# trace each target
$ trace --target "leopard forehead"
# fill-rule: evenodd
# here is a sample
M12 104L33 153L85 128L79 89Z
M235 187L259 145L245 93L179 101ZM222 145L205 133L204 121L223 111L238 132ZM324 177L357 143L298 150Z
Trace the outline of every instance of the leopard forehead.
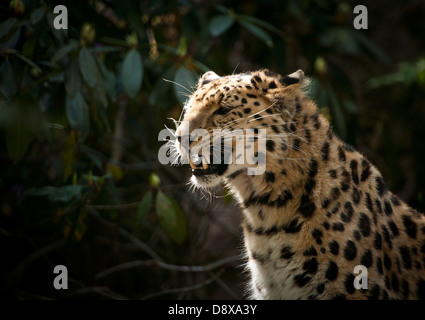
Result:
M186 106L186 110L212 109L217 108L222 104L226 104L229 106L231 102L238 101L254 90L258 90L258 86L254 85L256 81L252 81L253 77L251 74L239 74L220 77L217 76L212 79L204 76L199 81L197 90L196 90Z
M230 75L221 77L211 71L206 73L199 79L197 89L187 102L184 109L186 113L199 113L203 114L213 112L221 107L226 107L230 108L237 107L241 107L251 99L251 103L259 105L258 98L273 100L274 96L279 93L282 94L288 86L303 82L304 78L304 73L300 70L283 77L268 70L259 70L259 71Z
M205 83L205 82L198 88L194 95L191 107L195 106L199 104L205 107L218 107L222 103L227 101L233 94L233 98L237 99L236 97L240 98L240 96L246 95L248 91L252 91L254 89L250 83L251 76L243 75L238 75L234 76L229 76L221 77L213 81Z

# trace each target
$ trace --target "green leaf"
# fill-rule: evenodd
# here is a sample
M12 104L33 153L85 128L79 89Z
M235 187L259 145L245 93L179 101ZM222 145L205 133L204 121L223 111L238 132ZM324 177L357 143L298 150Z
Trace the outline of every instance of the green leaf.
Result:
M174 85L174 89L175 95L180 104L183 105L187 99L188 95L192 94L194 88L196 84L197 78L196 74L185 67L181 66L175 74L174 79L175 84Z
M186 238L187 230L186 220L184 215L180 207L176 201L172 198L169 198L170 201L176 217L177 226L173 237L172 238L179 244L181 244L184 240Z
M72 98L74 98L77 92L80 90L81 86L81 79L78 59L73 57L70 61L70 62L65 71L65 88L68 95Z
M394 84L399 83L406 85L410 85L416 81L419 85L423 85L425 78L425 59L421 59L416 62L406 62L400 63L396 72L374 78L369 81L367 85L369 89L374 89L382 86L386 86Z
M289 0L289 3L287 4L289 13L294 17L297 19L301 20L303 17L302 9L301 6L301 2L297 0Z
M91 51L91 52L96 54L101 53L108 53L121 52L122 50L122 48L117 46L103 46L103 45L101 46L92 48Z
M162 191L158 191L155 204L156 206L156 212L159 219L161 225L165 232L171 239L180 244L182 243L186 235L186 224L184 216L182 212L175 201L166 196Z
M69 43L66 45L62 47L55 53L51 59L51 63L54 64L58 62L61 58L69 53L77 50L78 48L78 43L76 40L72 39L71 39Z
M85 187L81 185L65 185L60 187L48 186L33 188L24 191L24 196L47 196L49 200L54 201L52 202L68 203L72 201L79 201L82 197L82 192Z
M107 95L106 97L105 87L103 81L99 81L95 87L94 86L94 90L95 100L99 103L105 108L107 108L108 104Z
M185 36L181 36L179 40L179 42L177 48L177 55L183 57L187 55L187 40Z
M13 49L16 45L17 44L21 34L21 29L23 29L19 27L12 33L11 33L4 38L6 39L2 41L4 42L0 42L0 50L7 49Z
M99 114L101 120L104 125L105 125L106 129L107 132L111 132L111 127L109 123L109 120L106 114L105 109L106 108L98 108L97 110Z
M39 71L41 71L40 67L37 65L32 61L15 50L9 50L10 53L13 54L31 66Z
M67 94L65 99L66 111L67 116L70 126L81 133L80 139L83 140L88 136L90 126L89 125L89 111L88 106L81 93L81 91L78 91L74 98Z
M417 77L417 82L419 86L424 87L425 87L425 70L422 70L418 72Z
M173 89L175 85L170 85L169 81L175 76L175 71L173 67L169 67L171 68L166 69L162 75L162 77L158 78L151 91L149 97L149 103L153 105L170 105L173 103L170 98L174 95Z
M86 181L91 182L89 181L94 182L99 186L104 184L106 179L110 178L110 176L111 175L107 174L101 176L97 176L92 174L92 169L91 171L90 169L89 174L83 174L80 176L86 180ZM100 166L98 166L98 168L103 168Z
M57 188L53 186L44 186L42 187L33 188L26 190L25 190L23 194L26 196L48 196L53 193L57 190Z
M16 163L20 160L25 153L31 141L39 134L44 132L45 128L45 121L41 110L37 102L34 102L29 96L19 95L10 102L3 105L0 111L2 118L1 124L6 130L6 141L8 153L11 159Z
M332 46L335 42L337 37L337 31L334 29L336 28L330 28L329 30L325 30L320 34L318 36L319 43L326 47Z
M111 101L115 102L117 94L116 93L116 79L115 75L112 71L108 70L102 61L96 56L96 61L102 74L104 83L104 87L107 95Z
M417 75L419 71L419 69L416 63L405 62L400 64L398 73L402 75L405 82L410 84L416 81Z
M79 57L80 71L86 83L92 88L94 88L98 82L99 82L101 77L94 58L92 54L88 49L84 48L80 49Z
M393 73L395 74L391 74L373 78L368 81L367 86L368 89L375 89L379 87L390 85L397 83L403 83L404 79L403 75L399 73Z
M203 63L196 60L193 60L194 65L195 64L198 69L199 70L203 73L205 73L212 70L213 69L209 67Z
M252 16L242 15L237 15L241 18L246 21L250 23L255 24L276 34L282 37L284 37L284 35L282 31L278 28L263 20L256 18Z
M361 32L355 31L353 31L352 34L363 47L385 64L390 64L391 60L388 54L379 47L375 42L371 40Z
M11 99L17 92L17 85L15 73L14 69L9 60L4 60L0 67L0 90L2 93L7 99Z
M66 186L59 187L53 192L49 194L48 198L52 201L54 202L58 202L67 203L73 201L77 201L81 199L84 186L80 185L64 185Z
M63 176L65 182L71 174L74 170L75 161L76 145L76 138L75 131L71 131L68 136L66 140L63 149L62 158Z
M124 89L128 94L132 98L136 96L141 87L143 78L143 63L142 58L140 54L136 49L131 49L127 54L123 62L121 73L122 82Z
M65 237L69 239L69 238L74 237L77 241L81 241L87 229L87 224L86 226L85 218L87 214L85 209L82 210L77 212L71 215L66 216L65 220L66 222L65 226L64 226L62 231ZM62 210L60 208L57 215L61 214Z
M337 49L344 53L349 55L353 55L353 56L357 54L359 50L359 47L357 42L353 36L354 33L358 33L358 31L354 31L348 30L344 28L342 28L338 30L337 34L336 43Z
M109 163L107 166L107 172L115 179L113 180L119 181L123 179L124 173L122 168L116 165Z
M122 39L106 37L102 37L102 39L101 39L103 43L107 43L111 44L115 46L128 47L128 45L126 41Z
M32 57L34 53L35 49L37 45L38 37L35 35L33 35L28 38L28 39L23 45L22 50L21 52L23 56L28 57Z
M115 102L117 98L116 87L116 79L115 75L112 71L106 70L104 74L103 73L104 79L104 83L107 95L112 102Z
M217 15L210 21L209 26L209 31L212 36L217 36L223 33L231 27L234 22L234 20L231 16L225 15Z
M356 104L353 101L349 100L344 100L342 103L342 104L347 111L352 114L356 114L358 113L358 109Z
M174 47L169 46L164 44L159 43L157 44L158 48L175 55L179 55L178 49L177 49Z
M30 20L33 25L37 24L43 17L45 13L45 11L44 7L40 6L42 7L40 7L36 9L31 13Z
M25 125L25 120L27 115L24 109L19 105L11 105L11 112L7 115L10 117L11 125L7 127L6 134L6 140L8 153L10 158L16 163L20 160L25 153L34 135L29 134L26 130Z
M151 208L153 195L152 196L152 191L149 190L143 197L139 204L137 208L136 215L136 222L139 224L146 219L146 218L149 213Z
M15 27L18 22L18 19L14 18L10 18L1 23L0 26L0 38L4 37L6 35Z
M229 10L228 8L222 5L215 5L215 8L219 11L224 14L228 14L228 13L233 11L231 11L232 9Z
M97 168L102 170L103 168L102 159L96 154L88 152L86 155L90 160L93 165ZM105 177L110 175L106 175L102 177Z
M267 32L253 24L249 22L242 19L238 22L254 35L263 41L269 47L273 47L274 45L273 41L271 37Z

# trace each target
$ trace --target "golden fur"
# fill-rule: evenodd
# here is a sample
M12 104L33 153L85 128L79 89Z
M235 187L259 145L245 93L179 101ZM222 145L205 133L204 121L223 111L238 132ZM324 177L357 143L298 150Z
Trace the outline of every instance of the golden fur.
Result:
M203 128L210 132L217 128L240 128L254 130L264 127L267 131L266 171L261 175L247 175L247 165L233 163L222 167L204 163L202 168L191 163L194 172L192 182L201 187L212 187L225 180L243 210L243 230L248 270L251 274L250 297L258 299L425 299L425 216L412 209L389 191L379 171L361 154L340 140L333 132L327 119L321 115L313 101L306 96L305 89L307 82L302 71L283 77L266 70L251 73L221 77L210 71L200 79L197 90L186 103L184 121L188 121L190 129ZM368 289L356 289L353 285L356 265L364 265L368 272ZM181 131L178 127L176 134L180 139ZM209 171L202 172L207 166Z

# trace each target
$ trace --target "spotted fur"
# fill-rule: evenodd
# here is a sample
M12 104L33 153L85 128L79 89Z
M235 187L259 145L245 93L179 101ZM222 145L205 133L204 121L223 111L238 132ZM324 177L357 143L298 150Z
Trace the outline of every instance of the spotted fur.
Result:
M193 170L192 182L199 187L210 188L224 181L229 186L243 211L243 230L247 267L251 276L249 287L250 297L256 299L425 299L425 216L411 208L389 191L381 174L374 165L352 147L340 140L333 132L328 121L320 113L315 104L305 93L306 80L301 70L284 77L265 70L255 72L221 77L210 71L200 79L197 89L186 103L184 120L189 122L190 129L201 128L211 131L216 128L249 129L256 133L262 128L267 130L266 153L263 158L266 162L266 169L263 175L248 175L245 164L196 165L191 163ZM355 289L353 283L355 278L354 267L362 264L368 269L368 289ZM179 127L175 133L180 141L184 138ZM237 157L234 150L231 157Z

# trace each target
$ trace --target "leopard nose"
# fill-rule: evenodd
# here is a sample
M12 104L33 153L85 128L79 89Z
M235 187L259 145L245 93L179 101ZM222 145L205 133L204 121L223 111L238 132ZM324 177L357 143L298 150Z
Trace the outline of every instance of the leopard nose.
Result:
M177 136L177 139L180 144L181 144L182 137L181 136Z

